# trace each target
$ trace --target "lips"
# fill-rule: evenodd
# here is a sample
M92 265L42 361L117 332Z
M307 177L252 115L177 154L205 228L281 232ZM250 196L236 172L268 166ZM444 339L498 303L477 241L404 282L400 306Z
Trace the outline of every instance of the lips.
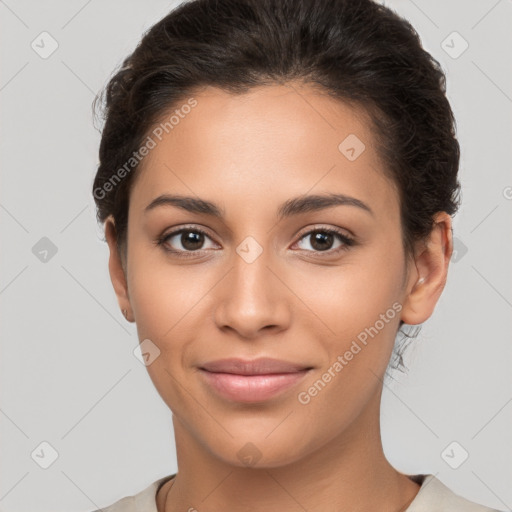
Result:
M232 358L214 361L203 364L200 368L200 373L208 387L224 398L238 402L255 402L268 400L293 386L303 379L312 368L306 365L269 358L262 358L254 360L245 360Z
M226 373L242 375L259 375L278 374L293 373L312 368L305 365L269 358L261 358L254 360L245 360L233 358L209 362L202 365L201 369L217 373Z

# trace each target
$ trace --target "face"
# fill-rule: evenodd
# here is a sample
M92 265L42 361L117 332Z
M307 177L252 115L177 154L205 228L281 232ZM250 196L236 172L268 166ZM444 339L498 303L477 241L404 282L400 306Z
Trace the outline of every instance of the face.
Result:
M161 397L190 436L214 456L230 464L242 466L251 455L259 458L258 465L277 466L297 460L346 432L371 406L374 413L396 334L416 274L409 272L403 247L398 195L394 184L386 178L375 148L368 118L361 112L305 86L278 85L255 88L239 97L209 86L193 97L198 103L158 140L145 159L131 191L128 225L126 296L141 340L151 340L149 374ZM213 361L228 358L252 360L264 357L273 358L298 366L293 372L269 377L243 377L201 370Z

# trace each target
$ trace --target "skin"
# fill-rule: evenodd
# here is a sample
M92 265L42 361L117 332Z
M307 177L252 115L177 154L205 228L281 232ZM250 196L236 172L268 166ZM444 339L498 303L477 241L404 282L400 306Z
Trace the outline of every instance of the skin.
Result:
M404 510L417 494L420 486L392 467L383 454L379 416L383 380L400 321L419 325L430 317L445 285L452 246L450 215L439 212L429 238L416 244L415 254L404 254L398 195L394 183L386 177L374 146L370 123L364 112L328 97L308 85L291 84L263 86L237 96L209 86L193 95L198 103L158 144L144 160L131 190L126 255L117 251L114 219L108 218L104 227L110 250L109 271L121 309L128 309L128 320L136 323L140 341L149 338L162 352L147 368L155 387L172 412L179 474L160 489L157 496L158 512L238 510L323 511ZM303 382L268 401L251 404L236 403L220 397L203 382L197 368L201 363L227 357L255 358L265 356L301 363L314 368ZM299 402L296 394L309 388L348 350L358 334L374 324L396 302L403 307L307 405ZM284 201L303 194L341 193L361 200L371 208L372 212L346 204L304 213L278 221L277 209ZM190 223L209 232L190 259L179 258L154 243L159 236ZM166 205L143 212L152 199L164 193L190 195L216 203L225 213L224 220ZM356 240L356 244L336 253L342 243L335 236L323 252L308 231L335 227ZM355 161L348 160L337 147L350 134L355 134L367 147ZM264 251L249 264L235 250L248 235L254 238ZM236 455L250 441L258 449L261 458L250 467ZM187 252L179 234L165 241L168 248Z

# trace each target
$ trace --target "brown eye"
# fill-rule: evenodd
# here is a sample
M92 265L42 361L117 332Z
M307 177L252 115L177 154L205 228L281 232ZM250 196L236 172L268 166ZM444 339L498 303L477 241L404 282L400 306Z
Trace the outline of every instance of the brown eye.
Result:
M305 233L300 239L299 244L303 241L309 241L309 245L312 249L305 248L308 252L319 253L335 254L355 244L354 240L338 230L331 228L318 228ZM336 242L340 243L336 246L335 246Z
M322 251L330 249L335 239L333 234L322 232L315 232L314 234L310 234L311 246L318 251Z
M205 242L212 239L203 229L195 228L182 228L162 236L157 240L157 244L161 246L164 250L177 256L185 256L183 257L194 256L194 252L199 252L205 249L211 248L215 248L213 242L210 247L205 247Z
M204 242L204 236L202 233L190 231L185 231L181 233L180 242L184 248L191 251L201 249Z

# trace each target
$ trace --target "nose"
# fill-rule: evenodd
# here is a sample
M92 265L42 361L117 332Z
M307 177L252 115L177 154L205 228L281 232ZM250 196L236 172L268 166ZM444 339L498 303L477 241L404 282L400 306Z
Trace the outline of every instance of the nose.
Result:
M291 320L291 314L290 291L283 282L283 278L279 276L279 272L268 265L272 262L264 250L254 261L249 262L235 253L233 259L233 266L222 281L222 286L216 287L216 305L214 313L214 320L220 330L236 332L239 337L246 339L255 339L270 332L277 333L288 328Z

